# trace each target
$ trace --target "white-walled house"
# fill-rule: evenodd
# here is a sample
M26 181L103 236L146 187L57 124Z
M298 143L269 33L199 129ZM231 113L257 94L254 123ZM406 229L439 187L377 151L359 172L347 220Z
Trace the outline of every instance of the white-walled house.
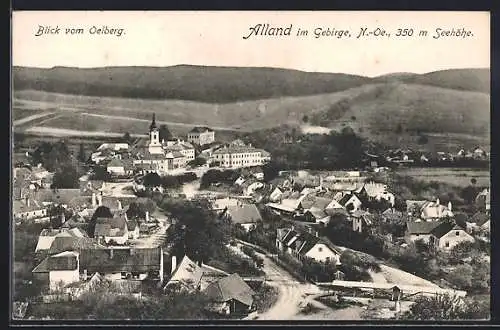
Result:
M79 253L72 251L67 251L47 257L36 267L32 271L34 277L42 283L48 286L51 291L59 289L66 285L80 281L79 280Z
M465 229L455 224L446 222L436 228L432 231L431 244L433 244L436 248L444 250L449 250L460 243L467 241L468 242L473 242L475 241L474 237L467 233Z
M336 249L327 242L312 234L298 231L293 228L281 228L277 230L276 246L281 251L291 254L298 259L309 258L319 262L332 262L336 264L340 264L340 258L341 252Z

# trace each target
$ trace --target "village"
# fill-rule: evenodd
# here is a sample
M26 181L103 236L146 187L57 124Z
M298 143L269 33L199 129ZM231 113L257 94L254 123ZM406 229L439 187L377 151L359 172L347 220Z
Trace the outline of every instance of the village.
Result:
M14 311L17 318L55 317L47 306L83 301L104 292L141 301L163 297L201 294L209 302L201 304L209 317L253 320L288 319L359 319L365 317L387 319L401 317L421 296L447 297L463 305L464 299L489 292L490 186L474 186L472 198L462 198L457 206L453 197L429 195L427 199L413 199L402 197L387 162L403 166L414 162L427 163L430 158L402 149L383 155L368 155L367 168L331 171L289 170L272 167L273 154L240 139L227 143L218 142L215 131L207 127L195 127L182 137L164 136L153 115L146 142L134 139L121 143L103 143L87 157L80 159L56 156L54 149L37 158L56 160L86 169L76 180L68 177L69 170L49 170L28 152L16 161L13 174L12 216L16 255L22 279L14 278L17 295ZM490 155L479 147L468 151L459 149L455 155L440 153L438 161L487 160Z

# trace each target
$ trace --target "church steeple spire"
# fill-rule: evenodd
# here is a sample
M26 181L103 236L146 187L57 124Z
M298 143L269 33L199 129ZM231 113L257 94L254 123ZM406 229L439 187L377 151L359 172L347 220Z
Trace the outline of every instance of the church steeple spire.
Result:
M150 126L150 131L151 131L156 128L157 128L155 118L155 113L153 113L152 122Z

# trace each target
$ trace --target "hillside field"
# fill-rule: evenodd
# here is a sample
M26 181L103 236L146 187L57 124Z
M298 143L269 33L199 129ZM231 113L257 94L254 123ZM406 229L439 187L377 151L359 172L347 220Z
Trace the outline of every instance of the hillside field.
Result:
M477 180L476 186L481 187L490 187L490 172L486 170L463 169L457 168L403 168L396 170L396 173L401 175L408 176L420 181L430 182L433 181L449 184L454 186L465 187L471 185L471 179L474 178Z

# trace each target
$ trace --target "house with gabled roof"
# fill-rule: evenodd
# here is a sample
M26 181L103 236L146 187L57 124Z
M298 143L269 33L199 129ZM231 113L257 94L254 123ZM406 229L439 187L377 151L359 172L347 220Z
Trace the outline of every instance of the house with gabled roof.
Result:
M477 206L481 209L489 212L491 207L490 202L490 189L488 188L484 188L476 197L475 202Z
M180 263L176 266L176 256L172 256L171 270L171 274L170 278L162 290L166 290L172 287L176 286L180 286L180 288L188 291L192 291L199 290L201 286L201 280L203 276L203 271L202 267L185 255L182 259Z
M467 233L464 228L450 221L445 221L441 223L431 231L431 242L436 248L446 250L450 250L455 246L463 242L473 242L475 241L474 237Z
M40 203L36 199L26 196L24 200L13 200L12 212L15 219L26 220L35 220L35 222L48 220L48 211L47 207Z
M43 286L47 285L51 291L64 287L65 285L79 281L79 253L72 251L65 251L46 258L32 270L34 276Z
M94 236L98 241L103 242L103 241L107 244L115 243L116 244L122 245L126 243L128 239L129 234L128 233L127 221L125 211L124 213L112 218L97 218L94 232Z
M438 221L408 221L407 226L406 237L408 241L414 242L418 240L422 240L426 243L432 243L431 238L433 230L442 222Z
M98 272L106 278L111 280L130 279L143 280L147 279L163 281L164 266L163 261L163 251L161 247L148 248L132 247L103 247L99 248L88 248L80 250L80 272L89 276Z
M373 216L369 212L360 210L355 210L357 211L352 212L349 217L351 219L353 226L353 231L361 233L370 230L370 229L373 225L374 221Z
M227 208L226 215L230 218L233 223L238 224L244 228L247 232L252 230L256 228L257 224L262 221L262 218L260 212L255 204L247 204L239 202L236 206L230 206Z
M238 274L234 273L217 281L209 285L204 291L206 295L212 300L211 309L223 314L245 314L249 312L253 306L255 291L252 290Z
M213 143L215 140L215 131L205 126L197 126L188 132L187 137L187 141L194 144L202 146L205 145Z
M297 230L293 227L291 228L281 228L277 230L276 246L279 250L287 253L299 259L307 258L314 259L315 261L340 263L340 256L341 252L336 249L330 242L310 233Z
M360 198L354 193L349 193L345 194L339 193L334 198L338 203L339 204L349 212L353 212L361 209L363 203L362 202Z
M303 214L304 208L302 205L302 200L303 196L296 199L288 198L282 199L280 203L268 203L265 205L278 213L290 216L299 215Z

